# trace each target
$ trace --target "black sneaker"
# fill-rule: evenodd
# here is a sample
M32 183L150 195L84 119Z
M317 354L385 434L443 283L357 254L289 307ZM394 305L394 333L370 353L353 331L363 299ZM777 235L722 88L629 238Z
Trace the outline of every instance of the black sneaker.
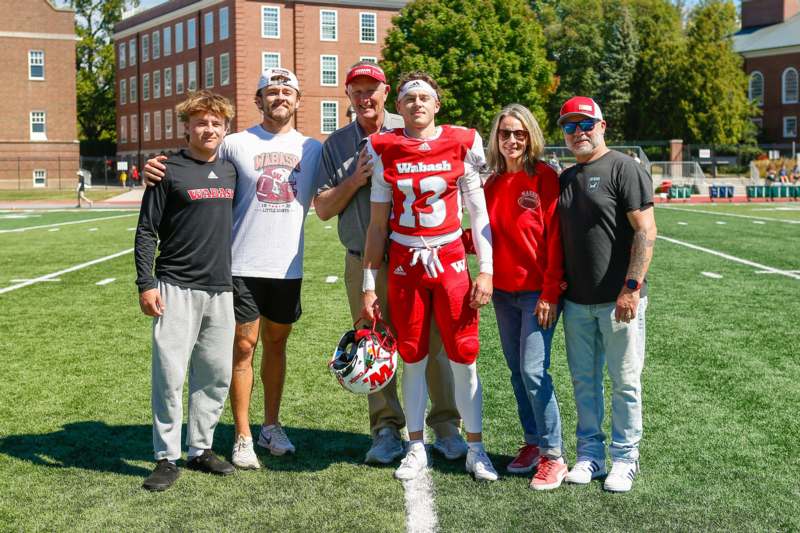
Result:
M163 459L158 461L156 466L152 473L144 482L142 486L147 490L152 491L163 491L169 488L179 476L179 470L177 466L166 459Z
M202 454L191 459L186 464L187 469L224 476L235 473L235 467L226 461L220 459L214 455L210 449L206 449Z

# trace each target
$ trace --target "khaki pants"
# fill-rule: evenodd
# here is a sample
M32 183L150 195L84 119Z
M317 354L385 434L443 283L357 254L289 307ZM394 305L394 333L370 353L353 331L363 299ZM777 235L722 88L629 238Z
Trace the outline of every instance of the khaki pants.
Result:
M455 402L453 390L453 379L446 353L443 349L438 329L432 319L430 337L430 353L427 367L426 374L431 407L425 423L433 429L437 437L451 436L459 433L460 419ZM370 424L370 432L374 437L381 428L388 427L392 428L398 433L405 425L405 417L397 393L397 381L394 377L384 389L368 396ZM362 304L361 292L363 277L363 268L361 258L348 252L345 259L345 282L351 314L354 322L360 315ZM383 319L390 323L387 299L387 282L388 266L385 261L379 272L376 282L376 290Z

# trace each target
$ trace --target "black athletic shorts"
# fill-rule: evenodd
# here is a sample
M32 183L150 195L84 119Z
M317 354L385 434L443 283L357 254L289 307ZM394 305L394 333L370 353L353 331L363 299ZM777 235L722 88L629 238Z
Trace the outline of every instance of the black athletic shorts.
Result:
M302 279L280 279L233 276L234 313L236 322L241 324L252 322L263 316L274 322L282 324L292 324L300 318L302 312L300 299Z

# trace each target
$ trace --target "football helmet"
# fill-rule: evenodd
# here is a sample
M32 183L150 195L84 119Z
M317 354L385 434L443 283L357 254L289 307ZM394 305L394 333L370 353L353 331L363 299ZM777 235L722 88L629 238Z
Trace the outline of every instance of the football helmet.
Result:
M341 338L329 362L329 369L345 389L356 394L369 394L382 390L391 380L396 372L398 355L395 339L386 323L376 317L371 324L356 327L361 320L357 321L353 329L344 334Z

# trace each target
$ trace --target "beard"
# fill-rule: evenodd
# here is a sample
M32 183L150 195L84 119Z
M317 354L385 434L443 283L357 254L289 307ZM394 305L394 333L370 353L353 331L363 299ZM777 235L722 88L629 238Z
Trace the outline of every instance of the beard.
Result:
M601 144L601 138L596 135L588 136L585 140L586 142L577 147L575 146L576 142L575 141L567 143L569 149L575 156L584 156L589 155Z
M284 125L291 120L295 113L296 108L289 103L287 108L287 102L273 102L271 106L262 103L262 110L264 118L281 125Z

